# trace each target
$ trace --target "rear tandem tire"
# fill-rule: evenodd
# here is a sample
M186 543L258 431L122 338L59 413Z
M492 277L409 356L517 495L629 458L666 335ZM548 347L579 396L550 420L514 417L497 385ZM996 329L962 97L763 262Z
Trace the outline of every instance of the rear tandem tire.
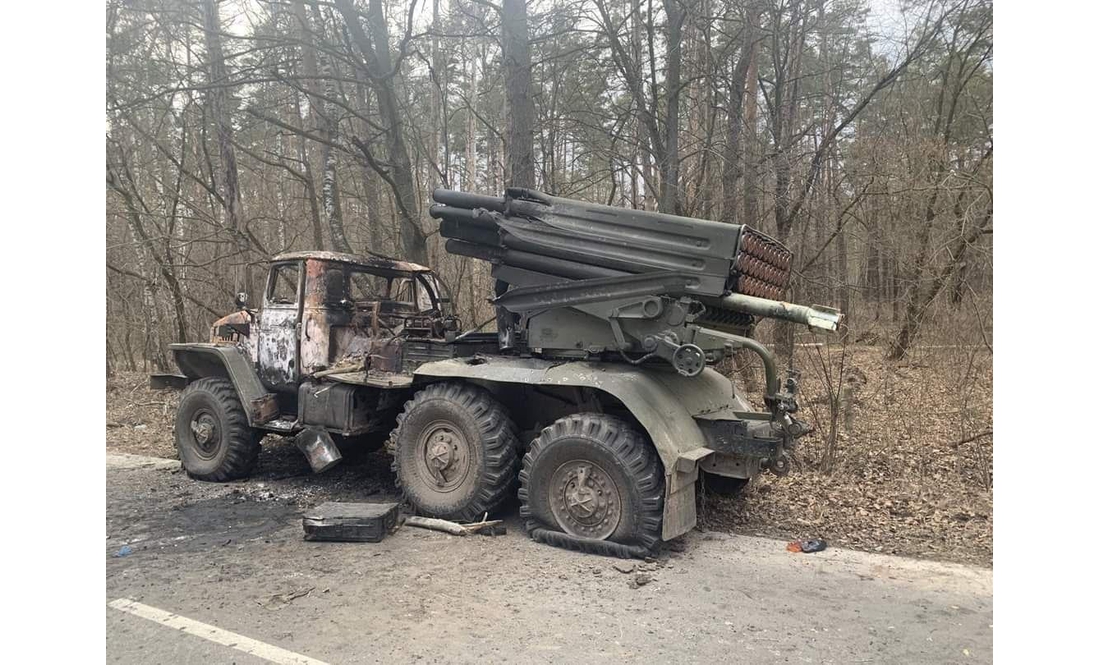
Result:
M624 420L604 414L586 413L561 418L543 430L532 443L524 458L520 479L521 514L529 535L545 542L573 549L620 556L632 556L656 551L661 539L664 487L662 467L656 452L645 437ZM626 547L594 547L594 541L609 541ZM565 537L538 538L536 534L548 532L569 534Z
M191 477L204 481L223 482L248 476L256 465L263 433L250 427L245 411L233 385L229 380L221 378L204 378L191 383L181 394L175 422L175 443L183 467Z
M495 510L513 494L519 465L516 427L503 408L488 391L480 387L459 382L432 383L418 391L406 404L390 440L394 448L393 468L398 486L407 500L422 514L456 521L473 521Z

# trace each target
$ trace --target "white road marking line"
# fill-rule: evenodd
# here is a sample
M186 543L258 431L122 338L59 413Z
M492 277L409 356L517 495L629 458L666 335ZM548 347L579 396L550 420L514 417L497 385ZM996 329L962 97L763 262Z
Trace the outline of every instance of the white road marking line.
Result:
M112 608L138 616L164 625L281 665L328 665L322 661L305 656L247 637L125 598L121 598L107 603Z

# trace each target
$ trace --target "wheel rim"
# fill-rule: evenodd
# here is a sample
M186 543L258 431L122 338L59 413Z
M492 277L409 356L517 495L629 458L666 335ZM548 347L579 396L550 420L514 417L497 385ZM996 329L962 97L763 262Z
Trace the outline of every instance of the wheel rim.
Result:
M205 409L199 409L192 417L190 424L190 434L196 453L203 459L212 459L217 453L220 442L220 433L216 416L211 412Z
M602 540L608 538L618 528L622 513L622 503L618 488L609 474L597 464L587 460L572 460L561 465L551 477L550 506L558 524L571 535Z
M422 475L429 480L429 486L439 492L451 492L461 486L469 475L471 464L471 447L468 440L459 428L447 421L435 421L423 430L417 442L417 459Z

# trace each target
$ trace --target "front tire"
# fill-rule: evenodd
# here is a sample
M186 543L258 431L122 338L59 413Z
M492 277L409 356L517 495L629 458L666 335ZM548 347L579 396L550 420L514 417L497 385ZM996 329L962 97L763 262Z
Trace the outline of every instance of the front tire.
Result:
M175 425L175 438L177 450L183 467L191 477L204 481L223 482L248 476L255 467L258 457L262 433L250 427L242 404L231 381L221 378L204 378L191 383L181 394Z
M433 383L420 390L406 404L391 438L394 448L393 468L398 485L407 500L423 514L457 521L473 521L495 510L513 493L519 464L516 428L504 409L487 390L473 385L456 382Z
M604 414L585 413L561 418L545 429L532 443L524 458L520 479L521 514L525 520L528 533L534 537L541 531L565 533L569 537L545 539L553 544L588 551L601 551L591 545L595 541L608 541L633 548L621 551L609 547L607 553L636 555L637 547L646 552L655 551L661 539L664 483L660 461L646 438L624 420Z

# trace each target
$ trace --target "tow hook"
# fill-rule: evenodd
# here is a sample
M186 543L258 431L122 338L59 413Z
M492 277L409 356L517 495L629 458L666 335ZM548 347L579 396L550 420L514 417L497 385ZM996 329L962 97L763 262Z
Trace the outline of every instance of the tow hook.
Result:
M790 457L785 453L781 453L774 458L769 458L763 461L763 467L771 472L778 477L784 477L790 472Z

